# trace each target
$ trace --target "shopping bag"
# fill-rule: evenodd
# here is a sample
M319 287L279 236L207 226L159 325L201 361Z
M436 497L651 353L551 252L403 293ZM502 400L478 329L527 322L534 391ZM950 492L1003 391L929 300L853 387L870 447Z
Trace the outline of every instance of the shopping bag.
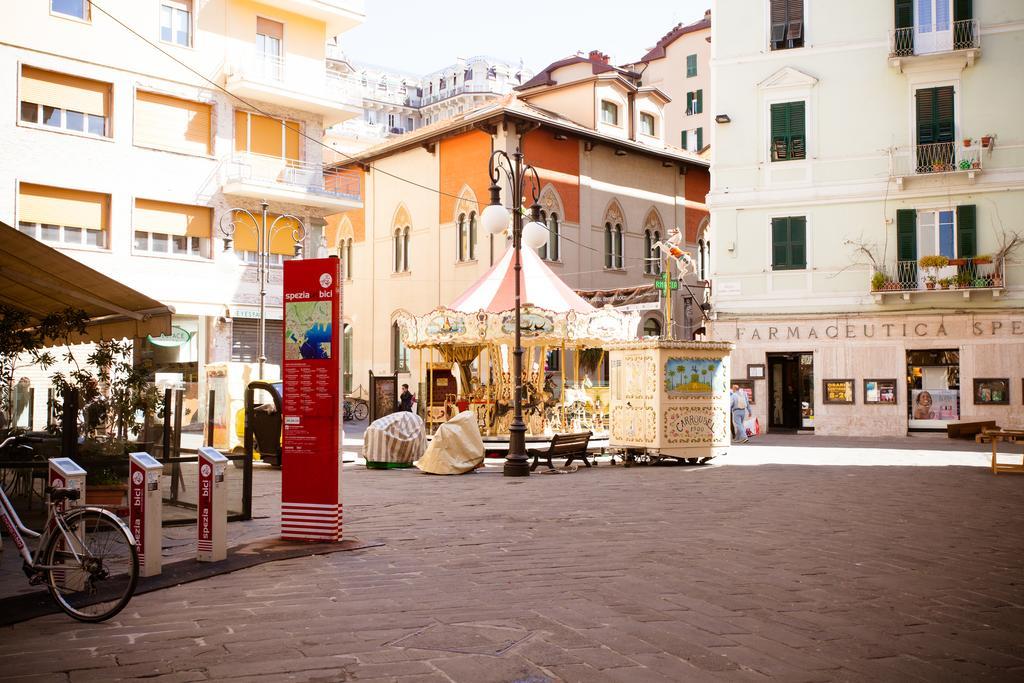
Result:
M749 417L744 420L743 424L747 437L760 435L761 431L759 421L756 417Z

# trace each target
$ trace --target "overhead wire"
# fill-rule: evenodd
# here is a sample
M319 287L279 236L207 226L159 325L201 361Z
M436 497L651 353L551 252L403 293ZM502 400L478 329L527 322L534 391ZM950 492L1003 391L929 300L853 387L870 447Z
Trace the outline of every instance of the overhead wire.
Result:
M248 100L230 91L166 50L140 33L92 0L87 0L90 4L117 24L171 60L223 93L264 116L277 117ZM291 128L286 120L281 124L288 130L293 130L301 137L358 164L365 170L372 168L375 172L439 195L460 200L462 197L399 175L361 161L356 157L328 145L322 141L302 131L298 126ZM559 239L596 253L606 253L602 250L562 235L559 231L557 235ZM630 257L619 255L624 260L646 263L652 259L648 257ZM514 209L526 215L525 209L521 208ZM550 234L552 229L541 223Z

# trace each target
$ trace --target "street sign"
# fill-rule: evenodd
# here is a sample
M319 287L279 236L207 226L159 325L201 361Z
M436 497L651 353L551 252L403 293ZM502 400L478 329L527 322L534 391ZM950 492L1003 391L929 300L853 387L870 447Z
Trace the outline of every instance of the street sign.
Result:
M663 292L665 291L667 285L669 290L678 290L679 286L679 282L675 279L670 280L667 272L664 272L656 279L654 284L655 288Z

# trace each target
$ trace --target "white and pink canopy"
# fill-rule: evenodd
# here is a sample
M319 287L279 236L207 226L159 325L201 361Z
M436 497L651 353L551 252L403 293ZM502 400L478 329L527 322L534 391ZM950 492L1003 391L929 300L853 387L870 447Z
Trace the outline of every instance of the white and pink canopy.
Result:
M555 346L599 346L604 343L634 338L639 318L637 313L623 313L608 306L598 310L580 297L555 274L531 248L521 249L521 334L524 344ZM514 337L515 284L514 251L511 247L493 267L449 306L438 308L423 316L401 315L397 320L405 345L411 348L434 346L478 346L490 344L511 344Z

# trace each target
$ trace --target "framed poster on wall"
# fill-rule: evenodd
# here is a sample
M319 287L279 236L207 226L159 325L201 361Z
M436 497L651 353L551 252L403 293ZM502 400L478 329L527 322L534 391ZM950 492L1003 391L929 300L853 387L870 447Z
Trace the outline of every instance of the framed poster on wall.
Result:
M1009 405L1009 378L974 378L974 405Z
M369 423L396 411L398 407L398 378L397 374L382 376L375 376L371 370L369 374L370 390Z
M758 379L765 379L765 364L747 364L747 378L751 380Z
M855 391L853 379L826 379L821 381L823 389L822 394L823 403L828 404L851 404L855 403Z
M896 391L897 379L864 379L864 395L863 402L866 404L897 404Z
M745 393L749 404L752 405L756 404L755 398L754 381L747 379L749 380L733 380L732 384L737 385L740 391Z

